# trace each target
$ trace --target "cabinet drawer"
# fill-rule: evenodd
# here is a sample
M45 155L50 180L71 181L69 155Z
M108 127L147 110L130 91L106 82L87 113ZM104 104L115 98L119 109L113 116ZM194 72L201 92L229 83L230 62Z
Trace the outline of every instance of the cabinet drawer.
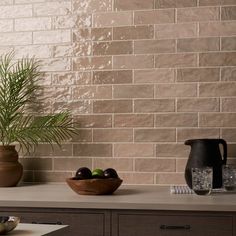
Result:
M152 214L138 213L124 213L120 212L113 215L113 236L179 236L223 236L233 236L233 216L203 215L199 215L195 216L194 214L190 215L169 215L167 214L161 215L153 213Z
M104 236L110 235L109 232L109 228L106 228L105 224L106 216L105 212L100 211L96 211L92 212L88 211L77 211L79 212L65 210L59 211L51 212L47 210L40 210L36 208L29 210L30 209L25 210L11 211L1 211L1 215L15 215L21 217L21 223L29 223L52 224L60 224L69 225L68 235L73 236ZM61 236L66 236L63 234L57 234ZM111 224L106 224L109 226Z

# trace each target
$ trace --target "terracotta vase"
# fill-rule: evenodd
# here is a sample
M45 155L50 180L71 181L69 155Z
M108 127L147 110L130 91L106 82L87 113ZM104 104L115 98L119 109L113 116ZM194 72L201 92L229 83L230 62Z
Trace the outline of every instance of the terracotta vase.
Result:
M23 169L22 165L18 162L18 153L15 149L15 146L11 145L7 146L0 146L0 187L12 187L17 185L21 178L23 174Z

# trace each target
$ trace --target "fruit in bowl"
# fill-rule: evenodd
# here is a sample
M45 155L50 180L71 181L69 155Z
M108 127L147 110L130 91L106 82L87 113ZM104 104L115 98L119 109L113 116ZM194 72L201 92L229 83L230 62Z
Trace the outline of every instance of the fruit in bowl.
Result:
M100 179L104 178L104 171L101 169L96 169L92 171L92 178L96 178L95 179L97 178Z
M102 169L96 169L92 171L91 172L90 170L91 174L85 175L81 174L81 169L86 171L84 172L89 173L89 168L85 167L82 167L77 170L75 177L66 179L67 184L77 193L83 195L102 195L111 194L118 189L121 184L122 184L123 180L120 179L115 169L111 168L109 168L103 171ZM90 178L86 178L89 177L90 175Z
M78 180L87 179L93 178L92 177L92 173L90 169L86 167L82 167L77 170L74 178Z
M104 177L107 178L119 178L117 173L115 169L111 168L107 168L109 169L104 170Z

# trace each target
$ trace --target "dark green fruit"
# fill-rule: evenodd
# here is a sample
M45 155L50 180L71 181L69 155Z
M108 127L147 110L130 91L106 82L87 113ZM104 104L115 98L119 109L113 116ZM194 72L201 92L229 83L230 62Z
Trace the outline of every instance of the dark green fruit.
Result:
M107 178L119 178L117 173L115 169L111 168L107 168L109 169L104 170L104 177Z
M92 173L90 169L86 167L82 167L78 169L76 173L75 178L79 180L87 179L91 179L92 177Z

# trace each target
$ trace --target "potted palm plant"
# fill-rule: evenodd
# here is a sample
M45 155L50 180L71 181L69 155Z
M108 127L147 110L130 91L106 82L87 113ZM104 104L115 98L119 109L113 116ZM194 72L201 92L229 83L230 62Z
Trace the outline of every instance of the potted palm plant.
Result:
M22 149L28 152L40 143L56 144L60 146L60 143L64 140L68 140L76 131L73 125L72 117L69 112L62 112L54 114L40 115L31 109L38 104L37 93L39 87L38 82L40 74L39 69L39 62L31 58L24 58L17 61L13 61L14 55L13 51L5 55L0 58L0 187L5 187L16 186L23 174L23 167L18 161L18 152L15 147L16 143Z

